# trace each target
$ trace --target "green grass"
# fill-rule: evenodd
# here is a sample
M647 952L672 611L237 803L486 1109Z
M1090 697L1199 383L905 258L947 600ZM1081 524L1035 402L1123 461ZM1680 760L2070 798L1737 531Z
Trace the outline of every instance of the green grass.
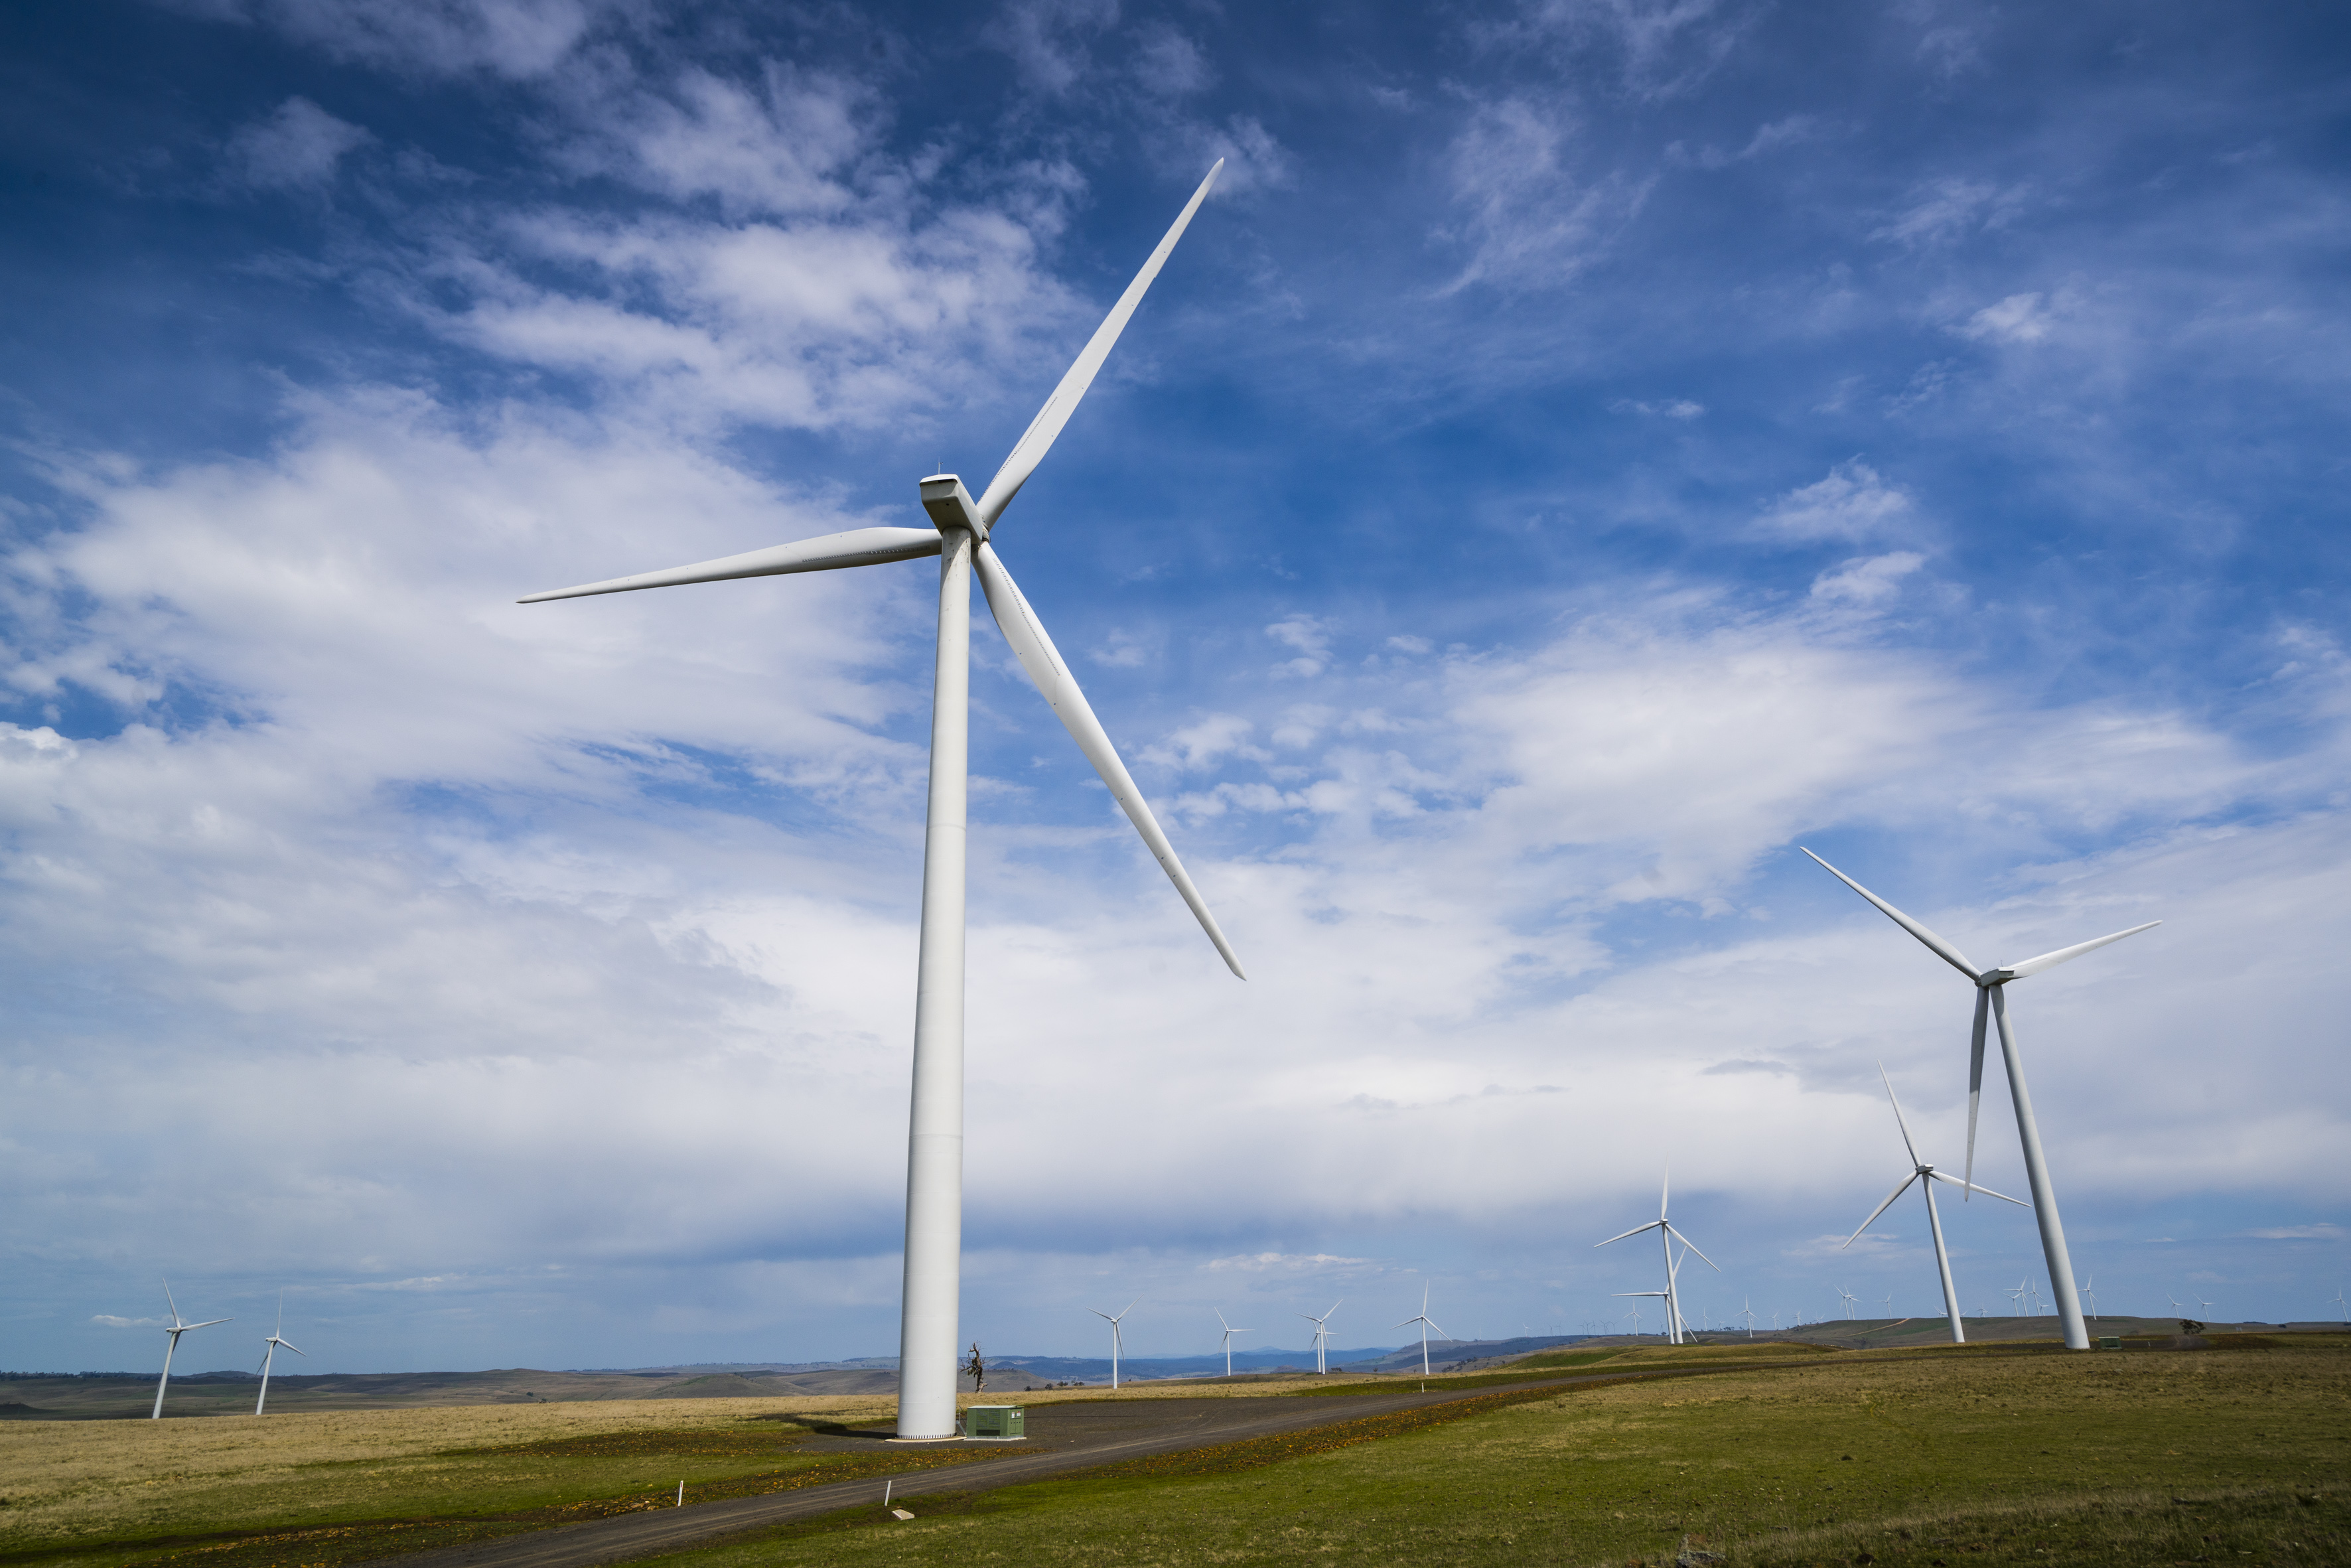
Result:
M1020 1563L1024 1568L1374 1563L1664 1564L1686 1550L1713 1553L1729 1568L1826 1563L2351 1563L2351 1356L2323 1351L2248 1349L2131 1355L1992 1351L1953 1357L1843 1353L1780 1371L1595 1387L1541 1396L1489 1395L1481 1412L1441 1424L1433 1416L1373 1422L999 1490L914 1500L912 1523L865 1507L657 1562L664 1568Z

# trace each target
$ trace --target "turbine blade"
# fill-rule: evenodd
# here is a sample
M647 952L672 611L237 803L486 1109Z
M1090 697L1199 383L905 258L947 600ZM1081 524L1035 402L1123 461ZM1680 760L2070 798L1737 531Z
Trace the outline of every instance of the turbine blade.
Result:
M1980 987L1972 1026L1970 1063L1968 1130L1964 1169L1967 1181L1971 1186L1972 1158L1978 1126L1991 991ZM1970 1196L1963 1193L1963 1203Z
M170 1305L174 1324L179 1323L181 1320L176 1309L176 1303L169 1289L167 1277L163 1281L167 1295L167 1301Z
M1444 1331L1431 1320L1428 1323L1428 1327L1440 1338L1451 1341L1455 1338Z
M182 1325L183 1331L206 1326L213 1326L218 1323L233 1321L230 1317L217 1320L210 1320L201 1322Z
M2159 925L2161 921L2153 921L2089 941L2051 952L2008 967L2012 977L2021 978L2047 970L2090 952Z
M1886 902L1805 848L1799 846L1802 851L1911 934L1939 956L1973 980L1980 979L1980 973L1956 947L1925 926Z
M1914 1170L1913 1174L1896 1188L1861 1225L1840 1249L1849 1248L1868 1227L1872 1223L1905 1192L1912 1182L1917 1179L1917 1173Z
M1998 1198L2021 1207L2032 1207L2028 1201L2017 1199L1975 1184L1949 1176L1946 1173L1937 1171L1931 1173L1934 1178L1950 1185L1961 1185L1972 1192Z
M281 1339L277 1343L298 1354L302 1354L307 1356L307 1353L301 1351L291 1343Z
M1661 1222L1667 1234L1679 1240L1689 1252L1694 1252L1718 1271L1721 1271L1703 1251L1696 1247L1685 1235L1667 1223Z
M1664 1221L1649 1222L1599 1243L1594 1244L1595 1248L1611 1244L1615 1240L1624 1239L1645 1232L1649 1229L1658 1228Z
M1914 1168L1920 1164L1900 1108L1881 1060L1879 1063L1882 1081L1886 1088L1903 1137Z
M1026 672L1107 786L1235 976L1246 979L1237 956L1034 612L991 547L983 542L977 552L979 578L992 613Z
M1085 394L1127 323L1208 193L1224 163L1219 159L1061 380L990 482L976 507L984 528L991 526L1045 456Z
M938 555L944 540L935 528L872 528L828 535L697 563L528 595L517 601L524 604L609 593L735 579L859 567Z
M1416 1318L1412 1320L1405 1320L1405 1322L1393 1325L1392 1328L1408 1326L1416 1322L1421 1322L1421 1319Z

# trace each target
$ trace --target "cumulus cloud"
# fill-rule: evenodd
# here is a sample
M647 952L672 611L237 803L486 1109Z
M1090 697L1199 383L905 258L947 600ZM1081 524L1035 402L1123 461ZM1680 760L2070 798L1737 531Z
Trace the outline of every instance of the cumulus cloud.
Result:
M1311 615L1299 614L1266 626L1265 634L1296 651L1298 656L1274 667L1277 674L1298 677L1311 677L1322 674L1328 664L1331 646L1330 628L1324 622Z
M265 119L244 127L232 135L226 148L227 164L236 181L258 189L300 189L323 187L333 181L341 158L371 139L363 128L340 120L302 97L292 97Z

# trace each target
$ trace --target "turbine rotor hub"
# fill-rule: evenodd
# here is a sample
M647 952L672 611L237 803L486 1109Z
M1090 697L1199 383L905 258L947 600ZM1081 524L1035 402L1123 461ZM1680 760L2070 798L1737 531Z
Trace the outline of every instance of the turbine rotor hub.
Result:
M943 535L960 528L970 532L977 542L986 543L989 530L980 517L977 505L956 475L943 474L922 480L920 487L921 502L928 517Z

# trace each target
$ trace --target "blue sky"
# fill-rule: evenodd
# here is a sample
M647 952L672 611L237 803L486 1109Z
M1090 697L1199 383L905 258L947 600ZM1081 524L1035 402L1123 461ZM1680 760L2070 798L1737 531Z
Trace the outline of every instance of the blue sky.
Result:
M2017 988L2016 1016L2077 1262L2107 1309L2313 1318L2346 1282L2346 41L2326 9L1596 3L1280 9L1102 3L798 9L590 0L100 0L0 18L5 572L0 582L0 964L11 998L0 1112L0 1361L22 1369L148 1366L164 1270L191 1311L256 1322L282 1287L293 1337L340 1370L831 1358L892 1351L930 647L924 565L518 608L518 594L870 524L919 525L914 481L938 464L984 480L1211 161L1227 171L1085 404L997 536L1250 968L1230 979L990 628L976 634L967 1332L1000 1352L1083 1353L1126 1298L1138 1354L1212 1347L1215 1307L1264 1332L1343 1296L1343 1343L1374 1343L1419 1297L1457 1334L1583 1331L1653 1281L1650 1253L1591 1244L1643 1219L1670 1161L1678 1218L1715 1260L1696 1310L1828 1316L1840 1286L1907 1313L1936 1306L1919 1215L1836 1251L1900 1171L1881 1060L1934 1158L1954 1161L1964 1122L1966 986L1795 852L1802 841L1990 962L2160 917L2161 928ZM1970 1307L2042 1269L2029 1218L1970 1204L1951 1223ZM1980 1169L2021 1193L2014 1130L1993 1078Z

